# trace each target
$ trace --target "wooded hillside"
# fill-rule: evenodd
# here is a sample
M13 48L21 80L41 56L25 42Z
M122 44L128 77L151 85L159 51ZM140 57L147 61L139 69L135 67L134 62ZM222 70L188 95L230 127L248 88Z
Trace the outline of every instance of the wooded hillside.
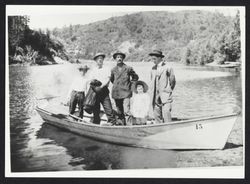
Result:
M161 49L165 54L168 61L178 62L182 61L188 64L203 64L213 62L222 63L226 61L238 61L240 58L240 26L239 13L234 17L227 17L220 13L213 13L205 11L181 11L176 13L164 12L144 12L127 15L119 17L113 17L109 19L85 25L71 25L61 29L55 28L50 33L63 44L70 58L78 59L79 58L91 59L96 52L102 52L107 53L109 58L114 51L118 49L127 53L127 60L132 61L148 61L148 52L155 48Z

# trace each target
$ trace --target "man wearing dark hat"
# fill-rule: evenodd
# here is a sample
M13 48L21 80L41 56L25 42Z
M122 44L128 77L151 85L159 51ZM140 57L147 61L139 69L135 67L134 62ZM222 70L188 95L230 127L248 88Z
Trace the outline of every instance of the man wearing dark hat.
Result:
M114 115L112 107L111 102L109 95L109 91L108 87L110 82L110 68L106 67L103 67L104 57L105 59L105 54L101 53L97 53L93 58L96 63L96 67L90 72L90 74L89 78L91 81L96 80L101 82L101 86L93 88L96 93L96 99L95 106L93 109L94 118L93 122L96 124L100 124L100 105L101 103L103 107L106 115L108 119L108 123L113 124L115 123L115 115Z
M150 94L151 100L151 112L153 112L153 115L156 123L169 122L171 121L171 112L172 106L171 104L173 100L172 97L172 93L176 83L175 76L172 68L167 67L164 61L163 60L164 56L161 51L157 50L155 50L149 54L151 60L155 65L152 67L151 74Z
M123 123L125 126L125 115L129 114L129 109L130 99L132 95L131 88L131 81L137 81L139 78L137 74L135 72L132 67L128 66L123 62L126 56L125 54L119 51L118 51L113 54L113 57L117 63L117 64L111 71L111 79L110 79L113 84L112 93L112 97L115 101L116 107L117 107L117 111L119 118Z
M82 118L83 118L83 104L85 96L87 89L88 80L86 76L85 75L89 69L90 68L86 65L84 66L80 66L78 69L80 73L80 75L76 76L74 80L73 81L68 94L67 97L67 101L69 101L69 113L73 115L75 111L77 105L78 105L79 111L79 117Z

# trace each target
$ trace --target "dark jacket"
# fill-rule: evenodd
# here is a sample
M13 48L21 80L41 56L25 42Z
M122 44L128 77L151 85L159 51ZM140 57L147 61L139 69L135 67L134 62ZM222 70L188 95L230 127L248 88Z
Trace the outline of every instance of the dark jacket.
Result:
M98 93L97 94L96 89L97 87L102 85L103 84L99 81L95 79L90 82L90 86L83 103L84 109L86 112L90 114L94 112L93 111L95 107L96 100Z
M96 98L96 94L91 86L88 91L84 100L83 107L86 112L90 114L92 113L95 106Z
M118 66L115 66L111 71L111 77L110 81L113 83L112 94L112 98L115 99L121 99L128 98L132 96L131 85L131 81L137 81L139 78L137 74L135 72L132 67L128 66L125 64L123 64L121 71L118 70Z

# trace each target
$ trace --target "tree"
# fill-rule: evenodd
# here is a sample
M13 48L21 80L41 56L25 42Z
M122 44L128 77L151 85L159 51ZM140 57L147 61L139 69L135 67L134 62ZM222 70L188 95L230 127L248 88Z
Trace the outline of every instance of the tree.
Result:
M51 38L51 31L47 29L45 34L41 29L38 31L31 30L28 25L29 21L29 16L8 16L8 28L9 36L8 40L9 44L9 51L10 61L15 61L18 57L18 62L24 63L32 63L30 64L38 63L42 60L45 60L54 62L53 55L57 55L65 57L64 49L62 44L58 41Z
M21 43L25 35L25 30L29 29L28 25L29 19L29 17L27 16L8 16L8 30L9 40L8 38L9 44L9 54L13 55L15 52L16 46L21 46Z
M223 42L221 45L221 50L224 52L221 54L224 54L227 61L236 61L240 59L241 52L240 33L240 18L239 11L238 11L235 18L233 22L233 26L228 28L223 34Z
M73 33L73 27L70 23L69 30L69 37L72 37Z
M240 36L241 33L240 28L240 13L238 9L234 22L234 29L236 33L237 36Z
M189 63L190 65L190 59L189 58L191 54L191 51L188 47L183 49L183 53L184 53L182 57L182 62L188 65Z

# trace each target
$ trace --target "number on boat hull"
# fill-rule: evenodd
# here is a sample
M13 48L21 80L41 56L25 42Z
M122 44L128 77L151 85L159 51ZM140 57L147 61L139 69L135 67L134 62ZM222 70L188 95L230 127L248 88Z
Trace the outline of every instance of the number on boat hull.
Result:
M202 129L203 129L203 125L200 123L198 124L196 124L196 128L197 130Z

